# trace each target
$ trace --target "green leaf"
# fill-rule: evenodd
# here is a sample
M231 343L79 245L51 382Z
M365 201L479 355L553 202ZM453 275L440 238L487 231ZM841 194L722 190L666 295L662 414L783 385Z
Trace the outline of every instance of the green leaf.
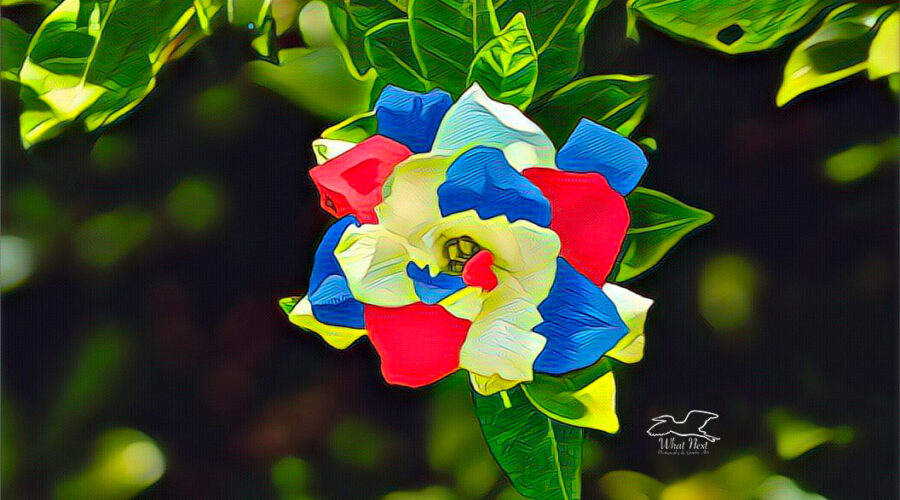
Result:
M618 432L619 424L615 409L615 387L612 371L618 363L607 357L602 357L599 361L588 367L559 376L536 373L532 382L523 385L522 389L532 404L544 414L556 420L570 425L595 429L610 433Z
M377 119L373 111L368 112L353 116L336 125L325 130L322 134L322 138L358 143L374 135L377 131Z
M366 33L385 21L404 17L404 11L398 8L398 4L384 0L325 0L329 8L332 23L341 42L338 46L351 72L355 77L360 78L367 73L371 66L367 56L364 41Z
M776 98L777 106L783 106L805 92L824 86L863 71L867 68L867 62L871 43L879 23L893 8L889 7L874 9L854 4L847 4L831 12L820 27L794 49L784 69L784 78Z
M882 22L872 42L868 58L868 75L871 80L886 76L900 74L900 13L895 11Z
M292 48L280 51L281 65L275 65L262 61L253 61L247 64L244 69L250 80L279 94L305 109L327 119L338 120L348 116L366 111L369 107L369 94L374 79L374 75L363 81L357 80L349 73L337 48Z
M583 46L586 28L594 13L610 1L582 0L560 1L530 0L508 0L502 3L497 2L497 18L499 23L505 24L518 12L524 13L538 57L539 76L535 89L535 98L556 89L567 83L581 71Z
M195 10L198 23L204 34L209 35L213 31L212 26L215 18L225 7L225 0L193 0L193 5Z
M537 500L578 500L581 495L581 453L584 436L583 429L558 422L545 415L532 406L520 386L491 396L483 396L473 393L476 414L492 454L519 493L529 498Z
M613 272L614 282L626 281L637 277L657 264L676 243L689 233L712 220L713 216L709 212L689 206L666 194L638 186L626 199L631 217L631 224L627 232L619 262Z
M279 56L277 40L277 36L275 28L275 20L268 15L264 20L258 34L251 42L251 47L260 59L275 64L279 64Z
M30 35L19 27L16 23L6 18L0 18L0 28L2 28L2 57L0 60L0 77L5 80L18 81L18 76L19 70L24 60L29 43Z
M628 6L629 18L629 36L636 37L634 26L635 17L640 17L658 29L676 37L686 39L728 54L746 53L768 49L780 45L787 36L804 27L823 9L836 3L834 0L720 0L713 2L707 0L629 0Z
M261 28L265 22L265 18L271 14L271 0L227 0L227 14L229 23L235 26L244 28L255 31Z
M410 31L413 49L424 77L434 85L456 95L461 94L465 89L468 68L480 47L494 36L499 29L491 0L412 0L409 4Z
M533 118L556 144L561 145L574 129L581 118L588 118L627 136L637 127L643 118L648 103L650 87L652 77L644 75L637 76L619 75L598 75L575 81L553 93L549 99L532 111Z
M425 92L431 89L431 84L424 76L413 51L409 30L409 22L405 19L395 19L380 24L367 33L365 39L365 50L372 65L380 78L386 82L411 91Z
M479 50L471 65L467 79L467 86L477 81L489 96L499 101L510 103L524 110L531 101L537 81L538 71L536 52L524 16L520 12L509 22L505 28Z
M19 73L23 110L20 120L20 134L26 148L57 135L72 122L80 121L88 131L113 122L138 105L154 87L157 73L185 43L197 41L187 29L195 11L190 0L65 0L46 17L32 38L26 58Z

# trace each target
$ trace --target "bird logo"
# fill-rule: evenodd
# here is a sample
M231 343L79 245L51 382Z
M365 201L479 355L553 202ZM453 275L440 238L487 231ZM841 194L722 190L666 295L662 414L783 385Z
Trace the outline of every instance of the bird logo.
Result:
M715 442L721 438L709 434L704 430L705 426L712 420L717 419L719 415L711 412L699 410L690 410L683 420L676 420L672 415L663 415L650 419L655 423L647 430L647 434L654 437L661 437L669 435L675 435L683 437L694 437L706 439L710 442Z

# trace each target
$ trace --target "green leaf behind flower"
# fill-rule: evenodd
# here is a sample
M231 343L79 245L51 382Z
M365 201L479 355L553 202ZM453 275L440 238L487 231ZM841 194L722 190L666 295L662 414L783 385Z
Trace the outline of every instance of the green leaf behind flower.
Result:
M598 75L577 80L554 92L547 101L531 110L534 120L540 125L555 144L561 145L574 129L581 118L588 118L627 136L639 125L647 108L652 77L644 75L635 76L621 75Z
M465 89L469 66L481 46L493 37L499 30L492 0L412 0L409 4L409 18L412 47L423 73L424 77L436 86L456 95L461 94Z
M787 36L804 27L823 9L840 2L832 0L720 0L713 2L706 0L630 0L628 4L629 20L629 36L636 38L635 17L639 17L662 31L677 37L690 40L725 53L732 54L760 51L780 45Z
M188 26L195 13L191 0L65 0L46 17L32 38L19 75L23 105L20 126L23 144L27 147L55 136L66 126L77 121L82 122L87 130L93 130L116 120L139 104L154 87L157 74L165 63L183 46L198 41Z
M509 103L524 109L531 102L538 76L538 68L535 48L523 15L519 12L505 28L479 50L469 70L467 85L478 82L489 96L499 101Z
M365 50L365 36L367 32L385 21L404 17L404 12L401 8L402 4L385 0L325 0L329 8L332 23L340 40L339 47L352 74L359 79L372 67Z
M521 12L527 21L538 57L539 72L535 90L536 97L557 89L567 83L581 71L584 40L587 25L596 11L609 3L609 0L582 0L560 1L528 0L508 0L504 2L497 2L496 13L498 21L503 26L517 13Z
M538 411L529 401L520 386L491 396L474 395L475 411L490 449L496 460L507 475L518 492L529 498L537 500L578 500L581 496L581 453L584 436L583 429L558 422Z
M896 11L896 7L889 6L875 8L854 4L846 4L831 12L820 27L794 49L784 69L784 79L776 98L777 106L783 106L802 94L866 70L868 63L870 47L880 24L890 13Z
M393 19L380 24L367 33L365 39L365 48L368 58L381 80L407 90L425 92L431 89L433 85L424 75L419 63L414 54L409 32L409 22L405 19Z
M18 76L19 70L24 60L29 43L30 35L19 27L16 23L6 18L0 18L0 28L2 28L2 59L0 59L0 77L6 80L14 81L18 81Z
M600 430L609 433L618 433L619 425L614 406L615 387L611 371L620 364L607 357L603 357L592 365L560 376L536 373L533 381L522 386L523 391L531 403L543 413L557 421L572 425Z
M657 264L679 240L691 232L711 221L713 217L709 212L689 206L666 194L638 186L626 199L631 217L631 223L626 235L619 261L611 274L613 282L620 282L632 279L647 271Z

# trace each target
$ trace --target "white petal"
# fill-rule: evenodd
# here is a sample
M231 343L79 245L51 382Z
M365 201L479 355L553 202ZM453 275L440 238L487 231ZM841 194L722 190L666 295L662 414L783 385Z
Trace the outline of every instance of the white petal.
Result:
M313 141L312 145L318 166L331 159L352 149L356 144L352 142L332 139L319 138Z
M460 351L460 367L483 377L499 377L508 381L529 381L533 379L533 363L545 346L546 338L533 332L532 328L541 323L542 319L535 305L531 303L520 288L508 282L501 284L487 295L481 312L470 327L467 338Z
M359 227L352 225L348 226L335 250L335 254L346 277L352 295L361 302L384 307L398 307L418 302L411 279L406 275L406 267L410 260L409 254L402 240L377 224L364 224Z
M612 300L619 314L629 329L628 334L619 341L606 355L613 358L626 363L634 363L642 359L644 351L644 326L648 311L653 304L653 300L639 295L623 287L609 283L605 283L601 290Z
M494 147L503 150L510 165L520 171L530 167L555 168L555 147L543 131L517 108L511 105L494 101L477 84L473 84L447 112L438 130L431 153L442 155L453 155L462 150L478 145Z

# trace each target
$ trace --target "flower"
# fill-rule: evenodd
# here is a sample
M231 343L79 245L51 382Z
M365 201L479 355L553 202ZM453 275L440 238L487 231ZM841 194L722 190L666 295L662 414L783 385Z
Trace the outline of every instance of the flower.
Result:
M282 301L293 323L317 333L331 345L342 350L366 334L380 356L383 376L388 383L417 387L429 384L459 369L467 370L478 393L491 394L532 380L535 372L559 375L590 366L605 355L627 363L639 360L643 352L643 320L652 301L606 281L625 237L630 218L624 197L637 185L648 164L640 148L622 135L583 118L559 152L540 128L515 107L491 100L476 83L455 102L440 89L423 94L387 86L374 106L377 133L359 142L324 137L313 144L320 164L309 172L320 194L322 208L339 219L326 232L316 252L307 297Z

